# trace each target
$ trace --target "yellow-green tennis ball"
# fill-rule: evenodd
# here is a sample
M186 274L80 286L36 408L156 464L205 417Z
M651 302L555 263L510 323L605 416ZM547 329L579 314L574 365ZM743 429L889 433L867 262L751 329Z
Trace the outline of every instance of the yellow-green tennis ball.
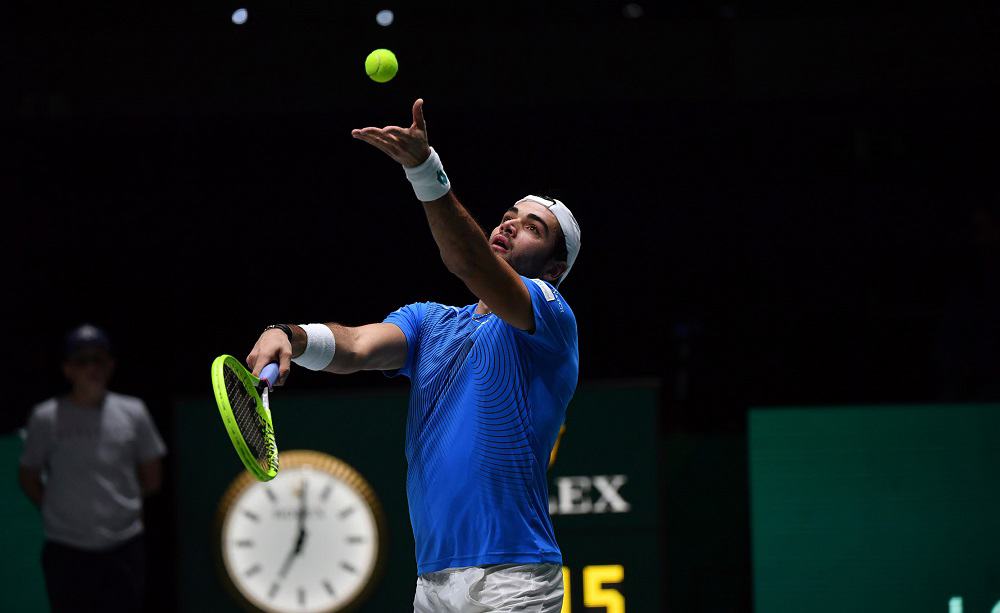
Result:
M366 72L371 79L379 83L385 83L392 79L396 74L398 70L398 63L394 54L389 49L376 49L369 54L365 61L365 66Z

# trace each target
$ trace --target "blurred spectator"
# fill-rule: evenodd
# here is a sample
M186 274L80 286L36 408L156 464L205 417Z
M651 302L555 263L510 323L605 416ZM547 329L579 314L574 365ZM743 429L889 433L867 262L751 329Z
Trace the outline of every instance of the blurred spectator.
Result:
M142 400L108 391L107 387L115 366L108 337L102 330L86 324L72 331L67 338L63 371L72 386L67 395L50 399L34 407L29 419L24 450L20 460L19 483L29 498L41 509L45 535L41 561L52 611L140 611L144 606L145 568L142 513L143 497L158 491L166 448Z

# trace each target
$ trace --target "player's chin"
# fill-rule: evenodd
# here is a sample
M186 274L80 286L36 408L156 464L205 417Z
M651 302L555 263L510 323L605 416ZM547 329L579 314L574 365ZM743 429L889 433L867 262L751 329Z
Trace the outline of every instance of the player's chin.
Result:
M501 245L497 244L492 244L491 247L492 250L501 257L509 262L510 250L504 249Z

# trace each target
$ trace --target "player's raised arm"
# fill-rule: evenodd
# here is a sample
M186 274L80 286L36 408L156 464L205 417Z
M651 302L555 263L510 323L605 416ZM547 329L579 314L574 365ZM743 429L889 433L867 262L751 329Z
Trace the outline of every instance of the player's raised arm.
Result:
M407 356L406 338L397 326L384 323L377 323L354 327L343 326L335 323L302 325L280 324L267 327L245 360L256 377L265 365L271 362L279 362L279 384L283 384L288 375L291 361L310 370L322 370L338 374L348 374L364 370L394 370L403 367Z
M534 317L530 296L519 275L491 246L484 232L451 191L449 181L438 156L428 144L426 124L422 111L423 100L418 98L413 107L413 122L409 128L390 126L383 128L370 127L351 131L353 136L374 146L402 165L418 199L423 203L429 224L443 261L448 269L462 280L473 293L498 316L510 324L522 330L534 330Z

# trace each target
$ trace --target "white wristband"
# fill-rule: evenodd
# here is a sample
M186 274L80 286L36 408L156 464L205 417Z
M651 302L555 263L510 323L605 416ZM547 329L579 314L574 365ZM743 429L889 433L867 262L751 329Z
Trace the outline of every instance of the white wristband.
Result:
M323 370L331 363L335 355L336 343L332 330L326 324L305 324L300 326L306 332L307 340L304 352L296 358L292 358L292 362L304 368L316 371Z
M404 167L404 171L414 190L416 197L422 202L429 202L439 199L450 191L450 181L445 173L439 156L431 146L429 158L418 166L410 168Z

